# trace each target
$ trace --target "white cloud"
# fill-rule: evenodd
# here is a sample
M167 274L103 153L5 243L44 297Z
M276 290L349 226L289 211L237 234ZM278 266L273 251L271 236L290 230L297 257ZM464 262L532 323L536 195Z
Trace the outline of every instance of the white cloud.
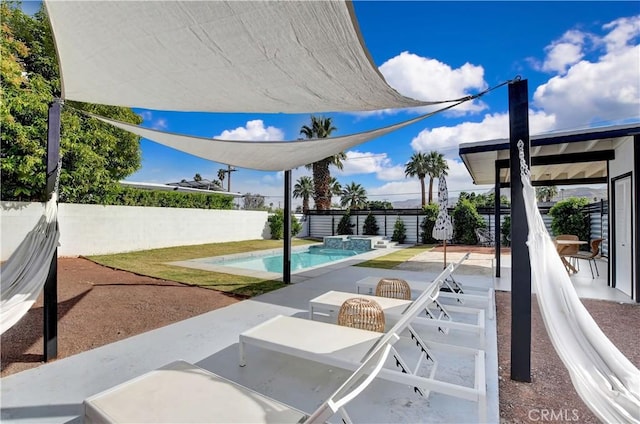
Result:
M379 180L387 181L400 179L404 177L404 167L401 165L394 165L386 153L382 153L378 154L369 152L351 151L346 151L347 159L343 161L343 170L335 169L331 171L337 176L344 176L362 174L368 174L375 173Z
M284 139L284 133L282 130L272 126L265 127L263 120L252 120L247 122L245 127L238 127L232 130L225 130L219 135L213 137L213 138L227 140L240 140L263 141L279 141Z
M550 45L545 48L547 54L542 66L542 71L549 71L564 74L569 66L573 65L580 61L584 55L583 50L586 34L575 30L565 32L561 39L555 41Z
M148 124L147 127L152 129L159 130L166 130L168 127L168 123L166 119L162 118L154 119L153 113L150 111L143 111L138 113L139 116L143 118L143 122L147 120Z
M534 105L549 114L556 115L558 129L566 129L584 127L602 122L621 122L627 119L640 117L640 46L637 42L637 38L640 34L640 16L619 19L603 26L609 32L603 37L590 36L595 45L604 47L604 53L594 61L581 60L571 65L565 73L554 77L536 89L533 96Z
M460 98L487 88L487 84L484 80L484 71L483 67L467 63L456 69L435 59L422 57L408 52L404 52L384 62L379 68L389 85L405 96L425 101L433 101ZM464 103L456 108L456 112L477 112L485 109L487 105L478 101Z
M458 147L460 143L497 139L509 137L509 118L508 113L485 114L483 121L477 122L466 122L450 127L440 127L422 130L411 142L411 146L415 151L428 152L434 150L443 154L446 158L453 159L458 157ZM530 132L532 135L549 131L555 128L555 117L544 112L529 110L529 117Z

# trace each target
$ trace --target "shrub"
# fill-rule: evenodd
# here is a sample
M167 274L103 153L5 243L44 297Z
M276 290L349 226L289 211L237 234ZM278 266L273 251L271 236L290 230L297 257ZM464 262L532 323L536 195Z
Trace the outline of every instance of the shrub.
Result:
M394 231L392 237L392 241L397 241L398 243L403 244L406 238L406 229L403 220L399 217L398 217L394 225Z
M433 228L437 219L438 211L438 205L435 203L431 203L424 206L423 209L425 216L420 225L421 231L420 236L423 244L433 244L437 242L432 236Z
M590 222L588 214L584 213L584 208L588 203L587 198L580 198L572 197L558 202L548 211L552 218L551 227L554 235L567 234L577 235L580 240L590 240Z
M510 241L511 233L511 216L505 216L504 220L501 226L501 237L502 245L506 246L510 246L511 244L511 239Z
M351 224L350 219L350 215L349 213L345 213L338 224L337 231L338 235L353 235L353 231L352 229L355 225L356 224Z
M363 235L378 235L379 233L379 227L377 223L377 221L375 217L372 213L369 213L366 218L363 227Z
M474 205L468 200L462 199L458 201L453 213L454 229L454 239L459 243L471 245L477 244L478 240L474 230L480 228L485 228L486 225L483 219L478 213Z
M277 209L274 214L268 217L268 219L271 235L271 239L275 240L279 240L283 238L284 228L284 211L281 209ZM297 219L294 215L291 215L291 237L293 237L299 233L302 229L302 225Z

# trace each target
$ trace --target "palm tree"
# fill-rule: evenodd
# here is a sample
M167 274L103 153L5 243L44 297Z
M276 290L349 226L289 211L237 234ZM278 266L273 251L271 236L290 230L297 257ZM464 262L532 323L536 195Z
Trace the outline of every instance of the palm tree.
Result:
M556 186L546 186L542 187L536 187L536 197L538 201L543 202L550 202L558 194L558 190Z
M197 172L194 176L194 181L198 182L203 180L202 179L202 178L200 174L198 173Z
M426 205L425 192L425 187L424 180L428 172L427 163L427 157L422 152L418 152L413 154L408 162L405 167L405 177L413 177L417 176L419 178L421 187L421 205L424 206Z
M303 201L302 209L303 213L307 213L309 209L309 197L313 195L313 180L308 176L301 176L298 180L294 186L293 194L294 198L302 197Z
M221 188L224 181L226 174L226 170L221 168L222 169L218 169L217 175L220 182Z
M353 182L345 187L342 191L341 200L341 206L344 207L346 206L350 209L360 209L364 208L368 205L368 201L366 195L366 190L359 184Z
M439 153L436 151L431 151L427 156L427 174L430 178L429 183L429 203L431 203L433 199L433 184L434 178L438 178L442 175L447 176L449 168L443 154Z
M316 210L329 210L331 205L329 198L330 173L329 166L333 165L340 169L343 167L342 160L346 159L346 153L342 152L332 156L328 157L314 163L307 165L307 169L312 169L314 186L314 199ZM328 138L334 130L338 129L332 125L331 118L318 117L311 115L311 126L304 125L299 132L308 139Z
M330 179L328 195L328 201L330 206L332 203L332 199L333 195L340 196L342 193L342 187L335 177L331 177Z

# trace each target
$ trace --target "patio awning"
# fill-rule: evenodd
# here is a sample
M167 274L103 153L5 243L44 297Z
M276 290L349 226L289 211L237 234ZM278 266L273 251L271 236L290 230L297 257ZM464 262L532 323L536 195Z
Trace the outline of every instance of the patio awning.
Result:
M625 141L640 133L640 125L636 124L587 129L531 136L531 177L533 185L560 185L605 183L607 179L607 162L615 158L614 150ZM496 163L500 168L499 183L504 184L509 182L509 139L504 139L493 140L459 144L459 154L475 184L495 184Z
M413 107L433 103L415 100L403 96L387 85L364 46L351 2L344 1L75 1L45 0L59 58L63 90L62 99L102 104L175 111L293 113L372 110Z

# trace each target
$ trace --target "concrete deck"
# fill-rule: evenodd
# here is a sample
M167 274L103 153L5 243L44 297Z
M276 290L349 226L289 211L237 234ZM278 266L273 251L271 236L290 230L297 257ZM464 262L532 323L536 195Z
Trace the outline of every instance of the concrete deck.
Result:
M389 253L392 249L370 252L356 260L343 262L296 275L296 283L282 289L155 330L0 379L3 423L52 423L81 422L82 401L88 397L178 359L182 359L278 400L310 413L350 375L347 371L250 346L246 351L248 364L245 368L238 367L238 334L278 314L307 318L309 300L330 290L353 291L357 280L373 275L414 279L427 279L432 273L354 267L350 265L373 256ZM380 423L409 422L478 422L477 403L435 393L426 398L421 397L408 386L377 380L346 408L354 422ZM488 422L499 423L498 401L497 341L495 320L486 320L486 361ZM436 378L470 386L473 378L473 358L448 354L439 357L436 349L435 354L440 361ZM423 328L420 334L427 340L472 346L476 343L475 335L452 331L447 335L438 334L437 329ZM473 285L483 284L487 287L494 285L491 277L473 277ZM398 348L413 349L411 342ZM331 422L340 422L339 416L334 416Z

